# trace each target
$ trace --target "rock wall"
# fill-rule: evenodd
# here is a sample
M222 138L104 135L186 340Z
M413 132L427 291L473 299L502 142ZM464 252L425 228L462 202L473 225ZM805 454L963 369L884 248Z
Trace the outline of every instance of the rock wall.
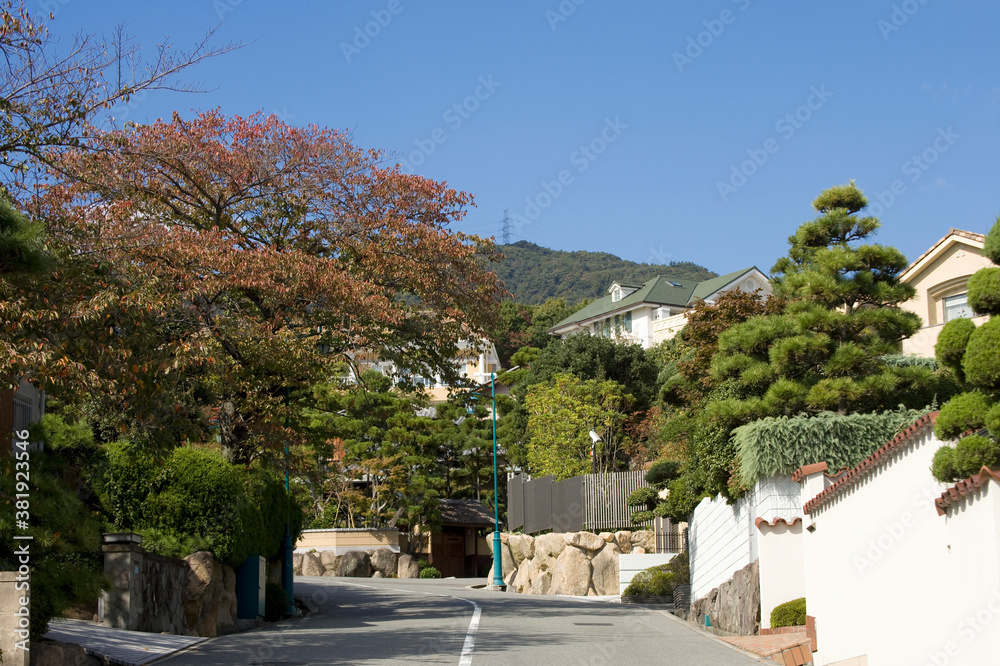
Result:
M655 533L650 530L595 533L590 532L550 533L536 537L520 534L501 534L501 557L504 581L509 592L528 594L555 594L579 596L615 595L619 593L619 554L624 553L640 553L655 552ZM492 554L493 538L491 533L486 538Z
M137 542L104 544L103 548L105 573L112 583L105 597L105 624L109 627L148 632L214 637L236 626L236 575L231 567L221 565L210 552L200 551L182 560L147 553Z
M754 635L759 633L761 621L759 571L758 560L735 572L732 578L691 604L689 618L693 623L703 626L705 614L709 615L711 626L730 635Z
M380 548L361 551L351 551L337 556L333 550L315 551L293 554L293 570L296 575L307 576L334 576L372 578L417 578L419 574L419 566L413 556L406 554L399 554L388 548Z

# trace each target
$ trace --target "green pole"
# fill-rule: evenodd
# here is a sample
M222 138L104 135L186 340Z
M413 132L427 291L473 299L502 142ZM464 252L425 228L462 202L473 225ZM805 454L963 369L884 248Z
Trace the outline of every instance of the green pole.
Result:
M502 573L501 541L499 529L498 498L498 473L497 450L496 410L495 387L495 373L491 373L492 422L493 434L493 460L494 482L494 508L495 526L493 542L493 553L494 567L493 586L501 588L504 584Z

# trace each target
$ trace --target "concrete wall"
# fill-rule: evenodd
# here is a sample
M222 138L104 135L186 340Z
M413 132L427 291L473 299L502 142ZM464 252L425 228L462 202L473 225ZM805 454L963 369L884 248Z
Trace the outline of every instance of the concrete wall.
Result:
M689 546L691 561L692 599L698 599L733 576L734 572L743 568L758 559L758 532L755 522L758 517L771 521L778 518L789 520L802 515L799 485L787 477L776 477L759 481L751 491L731 505L720 495L713 499L703 499L695 509L689 529Z
M770 628L770 615L775 606L806 595L803 559L803 525L800 520L789 526L784 520L773 525L763 522L759 527L759 565L761 608L761 627Z
M336 555L341 555L350 551L362 551L380 548L388 548L394 552L400 552L400 536L398 530L394 529L377 530L373 529L360 529L337 528L333 529L304 530L295 546L295 553L304 553L313 550L320 551L333 550Z
M987 588L968 579L978 574L956 570L948 554L950 540L945 519L937 515L933 502L945 487L932 479L929 469L932 457L941 444L928 427L876 464L875 471L865 476L808 516L803 541L807 612L816 618L818 641L817 664L824 664L867 654L869 664L928 664L928 655L943 648L945 637L956 628L950 613L956 588L961 584L961 595L977 596ZM1000 631L1000 616L992 631ZM985 663L960 661L943 663Z
M187 581L188 565L183 561L147 553L135 543L103 545L105 573L111 581L111 587L105 594L104 624L114 628L161 633L186 634L186 628L182 595Z

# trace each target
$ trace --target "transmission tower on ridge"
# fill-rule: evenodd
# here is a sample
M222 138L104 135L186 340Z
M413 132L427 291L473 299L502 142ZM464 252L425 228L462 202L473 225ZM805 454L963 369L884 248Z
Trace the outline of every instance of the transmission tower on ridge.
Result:
M510 238L511 220L508 213L508 211L506 208L504 212L504 217L502 221L502 239L504 245L510 245Z

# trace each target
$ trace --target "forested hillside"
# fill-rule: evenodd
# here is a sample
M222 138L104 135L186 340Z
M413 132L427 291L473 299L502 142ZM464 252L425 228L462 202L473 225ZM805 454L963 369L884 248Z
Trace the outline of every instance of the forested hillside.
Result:
M539 304L552 297L565 299L566 303L575 303L585 299L589 300L602 296L613 281L643 282L658 275L703 280L718 275L692 262L672 262L668 265L642 264L622 259L612 254L583 251L570 252L547 249L526 241L498 246L505 256L503 261L493 267L518 303Z

